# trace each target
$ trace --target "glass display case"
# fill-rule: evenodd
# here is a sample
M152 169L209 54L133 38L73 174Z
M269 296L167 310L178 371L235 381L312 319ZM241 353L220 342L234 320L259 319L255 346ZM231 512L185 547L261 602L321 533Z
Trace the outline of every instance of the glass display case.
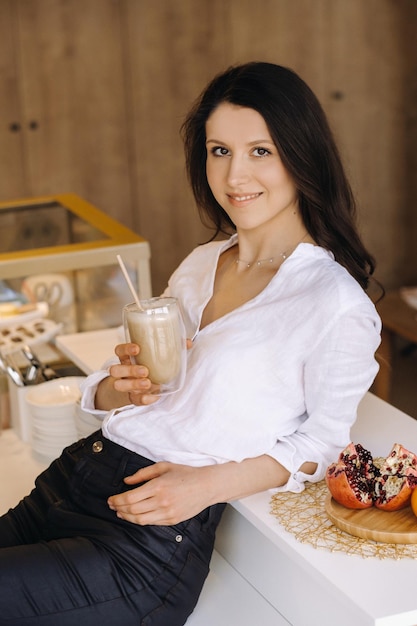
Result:
M147 241L75 194L61 194L57 196L27 199L0 203L0 279L11 289L31 300L48 301L50 317L63 324L63 332L76 332L118 326L121 322L121 309L132 298L116 258L120 254L141 297L147 298L152 295L150 272L150 247Z

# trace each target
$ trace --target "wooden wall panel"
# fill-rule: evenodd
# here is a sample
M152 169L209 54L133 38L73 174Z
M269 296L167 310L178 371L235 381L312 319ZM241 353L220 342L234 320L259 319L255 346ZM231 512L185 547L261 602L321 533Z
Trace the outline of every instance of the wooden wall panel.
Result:
M210 235L200 223L185 176L182 143L178 132L187 110L208 79L229 65L255 59L272 61L294 68L314 89L327 112L358 199L360 225L366 242L378 261L377 275L387 288L417 282L417 212L415 208L417 153L417 3L413 0L217 0L7 0L0 0L0 108L3 124L0 129L3 170L0 197L75 191L147 238L151 242L154 293L158 293L177 264L196 245ZM8 128L15 112L20 115L21 135L13 135ZM39 123L39 129L29 130L31 120Z
M152 242L154 283L159 289L177 263L201 238L201 231L183 175L183 155L177 131L190 102L213 74L229 65L255 59L275 62L292 67L310 84L323 104L339 144L359 205L359 224L365 240L378 262L377 276L388 289L405 281L405 269L409 267L410 223L408 192L410 155L416 142L407 141L405 109L412 99L406 75L411 76L415 65L405 60L404 29L417 21L414 0L397 1L391 0L261 0L216 0L158 0L125 0L128 47L132 127L134 135L136 229ZM152 144L152 157L145 149Z
M25 174L23 162L23 152L20 109L19 84L15 43L15 9L14 0L1 0L0 5L0 152L1 172L0 199L6 199L20 196L25 191L24 182Z
M127 225L132 225L128 155L128 133L125 106L124 70L119 0L20 0L16 0L18 11L20 74L22 89L23 122L25 130L28 187L32 195L69 192L77 193ZM36 130L29 130L32 120L39 126Z
M413 0L402 0L401 26L400 27L404 83L403 94L404 92L403 114L405 122L404 145L404 150L406 166L404 179L406 212L403 224L406 235L404 244L405 248L404 265L401 271L399 284L405 284L417 286L417 2Z
M249 0L228 0L230 33L228 55L230 62L239 63L255 60L272 62L293 68L302 76L308 75L310 85L317 92L325 79L323 69L325 67L327 47L325 25L326 4L321 0L260 0L256 3Z

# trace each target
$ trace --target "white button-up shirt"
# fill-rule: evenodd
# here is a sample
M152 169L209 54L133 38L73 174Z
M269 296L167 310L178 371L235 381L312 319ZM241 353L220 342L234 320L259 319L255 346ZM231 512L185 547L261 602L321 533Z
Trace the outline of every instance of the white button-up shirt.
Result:
M103 416L103 433L107 438L154 461L164 460L198 466L207 464L241 460L266 454L278 460L292 474L284 489L301 492L305 480L317 481L323 478L326 468L350 440L350 428L356 418L358 403L370 386L378 370L374 354L379 344L381 325L375 307L359 285L345 269L334 261L332 254L317 246L303 243L286 259L265 289L254 298L200 330L200 322L203 311L212 294L217 261L222 251L236 243L236 234L227 241L209 243L195 249L172 275L165 293L179 298L188 337L193 338L193 347L188 351L187 374L183 389L147 407L128 406L105 413L94 409L94 397L97 383L107 374L107 369L93 374L86 380L82 408ZM317 462L317 470L313 476L303 474L298 470L305 461Z

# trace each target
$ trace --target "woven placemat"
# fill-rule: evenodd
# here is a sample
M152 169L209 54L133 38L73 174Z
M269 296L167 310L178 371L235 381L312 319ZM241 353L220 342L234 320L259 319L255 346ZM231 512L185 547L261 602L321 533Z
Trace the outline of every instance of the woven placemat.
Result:
M355 537L335 527L328 517L325 510L325 500L328 494L327 486L324 480L317 483L306 483L306 489L301 493L284 492L274 494L271 499L271 514L277 518L280 524L300 542L309 544L318 549L325 549L332 552L341 552L345 554L356 555L366 558L370 557L384 559L417 558L417 544L391 544L371 541Z

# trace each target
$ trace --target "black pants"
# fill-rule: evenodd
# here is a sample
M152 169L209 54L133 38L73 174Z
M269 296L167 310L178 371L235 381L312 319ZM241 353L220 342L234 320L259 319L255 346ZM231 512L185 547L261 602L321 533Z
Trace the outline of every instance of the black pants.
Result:
M122 478L153 462L109 441L99 431L67 448L36 481L35 489L13 509L0 518L0 625L18 626L182 626L194 608L207 575L217 526L225 505L219 504L208 508L194 518L174 526L139 526L119 519L106 503L108 496L127 490Z

